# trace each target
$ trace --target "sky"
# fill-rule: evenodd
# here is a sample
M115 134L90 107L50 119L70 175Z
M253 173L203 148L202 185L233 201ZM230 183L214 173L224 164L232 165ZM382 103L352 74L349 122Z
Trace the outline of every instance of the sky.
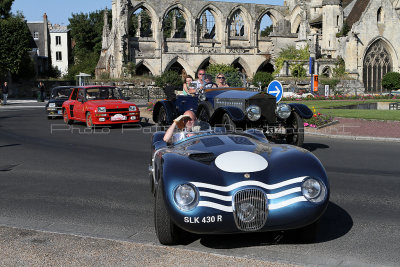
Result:
M53 24L59 24L67 26L69 24L68 20L71 16L72 13L89 13L97 10L101 10L105 8L111 9L111 4L112 0L14 0L12 8L12 12L21 11L28 21L43 21L43 14L46 13L49 21ZM283 5L284 0L219 0L223 2L232 2L251 3L264 4Z

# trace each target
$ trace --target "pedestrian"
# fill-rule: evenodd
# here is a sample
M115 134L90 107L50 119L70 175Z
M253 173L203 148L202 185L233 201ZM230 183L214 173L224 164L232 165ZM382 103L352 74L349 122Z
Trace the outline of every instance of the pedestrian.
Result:
M4 82L2 86L1 86L3 98L3 105L6 105L7 103L8 92L9 90L8 86L8 82Z
M42 81L38 84L40 85L38 86L40 90L40 101L43 102L44 102L45 86L43 82Z

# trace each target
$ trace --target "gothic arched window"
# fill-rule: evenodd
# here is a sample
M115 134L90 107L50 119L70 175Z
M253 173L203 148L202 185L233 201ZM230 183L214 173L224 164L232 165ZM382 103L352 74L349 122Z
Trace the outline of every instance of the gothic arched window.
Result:
M152 26L152 22L150 13L147 9L143 8L138 8L131 16L129 22L129 35L132 37L153 37Z
M186 30L186 21L184 16L181 10L177 8L174 9L168 12L168 14L164 17L163 26L164 38L186 38L187 35Z
M238 10L234 12L230 20L229 29L229 36L232 37L242 37L246 36L245 23L244 21L240 10Z
M212 10L208 9L204 11L200 17L199 22L198 29L199 35L199 39L216 39L216 25L214 16L211 11Z
M378 40L370 46L365 56L363 66L363 80L365 89L369 92L374 91L382 91L382 79L385 74L389 72L393 69L392 64L392 59L389 53L385 42L381 40Z

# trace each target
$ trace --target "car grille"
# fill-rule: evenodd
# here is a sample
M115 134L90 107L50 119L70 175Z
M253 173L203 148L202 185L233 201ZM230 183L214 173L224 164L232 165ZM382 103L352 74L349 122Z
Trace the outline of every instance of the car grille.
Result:
M220 107L228 107L226 106L236 107L240 109L244 112L245 112L246 108L244 99L239 99L221 98L215 98L215 102L214 107L216 109Z
M129 111L129 108L121 108L117 109L106 109L107 112L125 112Z
M241 230L246 231L255 231L261 229L265 225L267 218L268 213L267 204L267 198L265 193L260 190L256 189L246 189L237 192L234 196L234 216L237 227Z

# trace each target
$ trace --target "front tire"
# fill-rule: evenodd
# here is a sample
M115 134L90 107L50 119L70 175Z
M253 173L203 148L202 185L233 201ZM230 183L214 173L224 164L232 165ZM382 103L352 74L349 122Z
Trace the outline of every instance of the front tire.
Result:
M161 106L158 112L157 119L157 126L166 126L167 124L167 117L165 108L162 106Z
M93 125L92 116L90 112L87 112L86 115L86 127L89 128L93 128Z
M156 233L160 243L164 245L174 245L179 244L180 240L180 230L172 221L166 207L165 203L165 199L163 191L162 181L160 178L156 193L154 212L154 221Z
M66 124L71 125L73 122L73 120L69 119L69 117L68 113L66 109L64 109L63 112L63 119Z
M303 145L304 141L304 123L302 118L296 113L298 112L293 112L291 116L288 118L286 126L287 131L286 135L286 139L287 143L293 145L301 147Z

